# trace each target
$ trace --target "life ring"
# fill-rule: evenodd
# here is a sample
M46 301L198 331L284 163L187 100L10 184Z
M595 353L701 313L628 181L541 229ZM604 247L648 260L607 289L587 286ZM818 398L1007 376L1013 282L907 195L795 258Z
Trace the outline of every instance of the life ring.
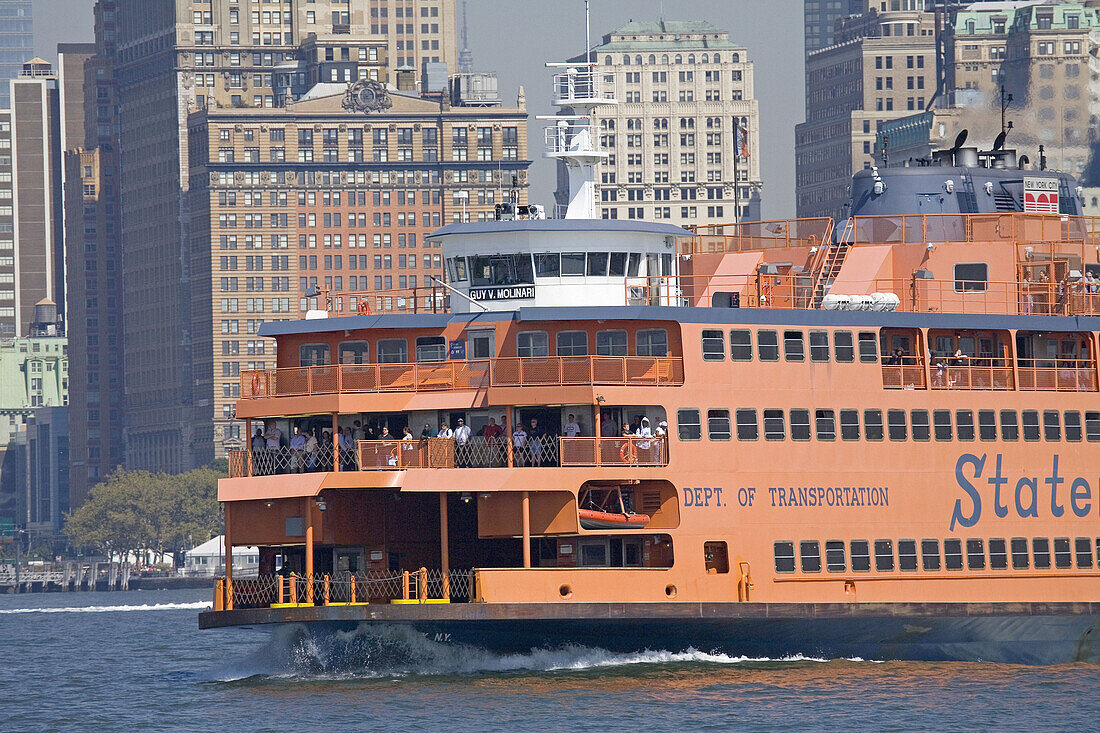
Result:
M367 298L359 298L357 306L357 311L359 315L370 315L370 310L369 303Z
M252 395L256 396L262 393L262 382L259 374L257 373L252 376L251 387Z
M637 457L635 447L633 441L627 440L622 446L620 450L620 456L624 464L632 465L637 463Z

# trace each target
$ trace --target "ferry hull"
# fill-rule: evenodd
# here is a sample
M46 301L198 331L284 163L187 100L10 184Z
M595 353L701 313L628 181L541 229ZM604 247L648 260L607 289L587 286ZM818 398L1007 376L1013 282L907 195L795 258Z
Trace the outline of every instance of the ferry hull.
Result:
M532 649L579 645L619 652L699 650L755 658L811 657L927 661L977 661L1024 664L1100 663L1100 643L1095 642L1100 623L1100 604L820 604L805 607L792 604L659 604L466 604L447 606L318 607L207 612L200 615L201 628L299 623L309 635L355 630L369 633L371 626L394 625L410 627L434 642L467 645L498 653L523 653Z

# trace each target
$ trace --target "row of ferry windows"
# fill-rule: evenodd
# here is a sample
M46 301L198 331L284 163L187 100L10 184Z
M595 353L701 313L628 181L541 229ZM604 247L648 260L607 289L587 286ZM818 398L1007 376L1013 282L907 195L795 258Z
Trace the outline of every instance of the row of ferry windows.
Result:
M928 441L934 436L936 441L974 441L994 441L998 439L998 413L993 410L978 410L976 423L974 410L933 410L921 410L885 410L875 409L862 410L862 432L860 409L840 409L839 414L839 438L845 441L882 441L887 437L892 441ZM1100 442L1100 411L1086 411L1082 417L1081 411L1034 410L1000 410L999 415L1001 441L1018 441L1022 435L1024 441L1079 442L1085 439L1090 442ZM768 441L787 440L789 419L789 439L796 441L810 441L813 429L819 441L835 441L838 436L837 410L828 409L813 410L803 409L763 409L763 438ZM708 439L715 441L731 441L734 428L739 441L755 441L761 438L760 422L756 408L735 409L733 425L729 409L709 409L706 414ZM677 410L677 431L680 440L701 440L702 432L699 409L686 408Z
M802 330L758 330L757 335L757 359L766 362L775 362L780 360L780 339L782 340L783 358L789 362L805 362L807 354L805 335ZM878 360L877 335L873 332L858 332L855 342L851 331L834 331L832 335L832 357L837 362L854 363L857 349L860 362L871 363ZM703 329L702 334L702 353L704 361L725 361L725 333L719 329ZM746 329L738 329L729 331L731 361L753 361L752 332ZM829 362L831 358L829 331L810 330L808 343L810 362Z
M868 572L873 568L877 572L918 571L963 570L964 566L970 570L1006 570L1010 564L1014 570L1062 568L1090 569L1094 568L1093 537L1057 538L1038 537L1032 538L1016 537L1009 540L1002 538L982 539L944 539L942 556L939 539L904 539L896 541L886 539L845 541L829 540L824 542L824 559L819 541L800 541L798 545L800 566L802 573L820 573L823 568L830 573ZM794 573L796 568L795 543L791 541L774 542L774 564L777 573ZM1100 538L1095 538L1096 557L1100 559Z

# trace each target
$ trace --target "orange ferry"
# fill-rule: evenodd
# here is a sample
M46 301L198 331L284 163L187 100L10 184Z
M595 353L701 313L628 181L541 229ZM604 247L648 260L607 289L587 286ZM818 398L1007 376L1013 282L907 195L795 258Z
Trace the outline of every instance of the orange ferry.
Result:
M276 338L278 369L243 374L236 416L248 423L249 449L230 453L230 478L221 481L227 563L201 627L298 623L311 634L387 623L410 627L436 641L515 651L569 642L616 650L700 648L738 655L991 660L1044 663L1100 660L1100 460L1100 342L1100 233L1095 220L1081 216L1078 190L1067 175L1018 167L1011 151L961 149L961 143L923 166L864 170L853 178L850 218L730 224L690 232L657 222L522 218L506 203L501 221L447 226L430 237L444 252L448 278L431 292L336 294L303 321L264 324L261 335ZM234 577L231 546L259 546L260 576ZM590 166L599 154L569 143L564 129L562 159ZM569 93L597 97L571 75Z

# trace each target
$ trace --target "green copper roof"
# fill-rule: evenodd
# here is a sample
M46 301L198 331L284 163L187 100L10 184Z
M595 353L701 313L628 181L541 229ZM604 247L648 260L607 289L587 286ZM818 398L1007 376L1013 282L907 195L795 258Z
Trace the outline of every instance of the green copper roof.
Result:
M603 36L603 43L595 48L594 52L612 52L659 50L742 49L743 47L729 40L726 32L714 24L704 21L665 21L649 22L631 21ZM719 38L686 39L677 37L686 35L723 36Z

